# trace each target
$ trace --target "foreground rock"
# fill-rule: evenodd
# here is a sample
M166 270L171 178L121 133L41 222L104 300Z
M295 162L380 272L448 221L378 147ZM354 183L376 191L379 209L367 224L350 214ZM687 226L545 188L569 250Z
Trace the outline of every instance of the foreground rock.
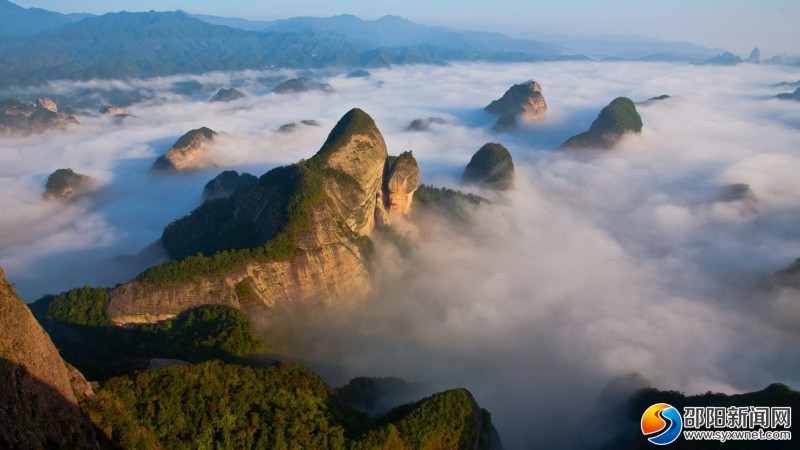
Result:
M66 113L59 112L56 103L48 98L38 98L34 104L13 99L0 101L0 135L24 135L42 132L53 129L63 129L70 125L79 124L76 118Z
M237 100L246 97L242 92L234 88L224 89L226 88L221 88L210 100L210 102L228 102Z
M183 135L167 152L156 160L152 167L153 170L169 172L196 169L204 167L205 163L204 157L206 148L213 143L217 133L206 127L192 130Z
M278 93L292 93L314 91L323 91L328 92L333 90L329 84L316 81L306 77L300 77L287 80L280 83L273 89L273 92Z
M72 169L69 168L65 169L58 169L49 176L46 183L44 197L45 199L64 200L77 197L90 191L95 185L94 181L88 176L76 173Z
M227 197L207 202L188 216L172 223L164 231L162 242L173 261L150 269L131 282L109 291L104 310L105 316L119 324L153 321L172 317L192 307L208 304L222 304L244 309L257 307L274 315L290 314L299 307L354 301L365 297L371 287L367 263L369 237L378 215L386 212L383 203L384 172L388 173L395 198L409 200L419 177L409 172L417 163L398 158L399 165L386 171L387 151L383 138L370 116L357 108L347 113L334 128L320 150L312 158L293 165L274 169L262 176L258 182ZM399 213L408 205L399 203L395 210Z
M79 373L65 364L49 337L6 280L4 272L0 267L0 380L0 448L42 449L47 448L79 448L92 449L101 448L91 424L81 413L74 390L84 395L91 395L91 389Z
M511 129L517 125L519 121L530 121L542 118L546 114L547 106L542 91L541 85L534 81L530 81L510 87L501 98L492 102L484 108L486 111L499 117L493 128L497 130L506 130Z
M478 184L494 189L505 190L513 187L514 177L514 167L512 158L510 153L505 147L500 144L494 143L488 143L475 153L466 167L461 179L466 183Z
M643 124L634 104L629 98L619 97L614 100L602 110L587 132L569 138L561 147L565 149L578 148L600 148L604 149L611 148L627 134L637 134L641 132Z
M202 201L204 202L218 198L227 198L237 191L247 188L257 182L258 178L248 173L244 172L240 174L235 171L224 171L205 185L202 196Z

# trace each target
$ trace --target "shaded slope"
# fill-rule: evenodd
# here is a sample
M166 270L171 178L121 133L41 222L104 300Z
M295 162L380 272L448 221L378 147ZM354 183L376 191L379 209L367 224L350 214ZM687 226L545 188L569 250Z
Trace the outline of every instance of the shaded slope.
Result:
M36 320L26 305L17 296L5 278L4 272L0 268L0 380L0 448L100 448L93 428L81 413L73 389L70 372L49 337ZM81 382L82 376L75 374L77 384Z

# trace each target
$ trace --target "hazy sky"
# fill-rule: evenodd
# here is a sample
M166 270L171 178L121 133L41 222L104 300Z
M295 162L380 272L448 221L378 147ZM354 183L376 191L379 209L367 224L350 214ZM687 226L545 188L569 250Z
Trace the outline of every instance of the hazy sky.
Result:
M348 13L367 19L375 19L387 14L398 15L421 23L479 30L501 31L510 34L529 32L562 33L574 35L613 34L638 34L662 39L692 42L712 47L721 46L738 53L746 53L755 46L760 46L765 57L780 53L800 53L800 30L795 24L800 17L800 2L795 0L654 0L645 2L632 0L566 0L556 1L502 0L487 2L456 0L439 0L435 1L407 0L370 1L362 0L331 1L327 0L275 0L268 2L257 2L250 0L228 0L224 2L204 0L107 0L100 2L93 0L14 0L21 6L43 8L63 12L81 12L102 13L114 11L169 10L183 9L189 12L263 20L302 16L326 16Z

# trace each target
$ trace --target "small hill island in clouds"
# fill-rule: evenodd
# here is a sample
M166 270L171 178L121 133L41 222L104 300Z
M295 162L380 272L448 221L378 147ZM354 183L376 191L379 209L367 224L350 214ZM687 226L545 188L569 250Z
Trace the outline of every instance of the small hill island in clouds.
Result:
M693 426L685 408L710 407L725 411L800 407L800 339L795 331L800 320L800 237L796 225L800 205L797 95L800 61L796 25L800 5L785 5L781 13L744 4L720 6L704 0L670 10L647 4L635 9L579 0L515 5L513 14L489 3L364 5L353 2L271 2L269 9L245 0L201 4L178 0L175 11L146 11L126 0L68 5L45 0L0 1L0 372L0 448L137 448L500 449L642 449L654 446L642 432L641 417L652 404L668 403L682 415L684 431ZM796 438L689 441L684 433L675 448L797 448ZM797 428L776 416L762 431L790 432Z

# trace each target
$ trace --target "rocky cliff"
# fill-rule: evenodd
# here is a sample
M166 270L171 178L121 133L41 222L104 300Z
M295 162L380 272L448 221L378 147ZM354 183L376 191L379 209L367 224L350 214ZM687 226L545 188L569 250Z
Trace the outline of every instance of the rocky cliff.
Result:
M51 129L62 129L70 125L79 124L75 118L63 112L59 112L56 103L48 98L40 98L34 103L11 99L0 102L0 135L23 135L42 132Z
M135 280L109 291L104 311L107 317L119 324L160 320L172 317L192 307L207 304L223 304L240 308L263 307L275 314L289 313L301 306L351 301L363 298L371 290L367 263L370 233L380 212L388 210L395 214L407 212L418 182L417 163L410 154L398 157L387 170L387 149L382 136L371 117L359 109L353 109L338 122L319 151L310 159L296 164L271 170L251 186L235 192L228 198L209 201L185 218L166 227L162 240L173 261L146 271Z
M0 448L40 449L49 448L76 448L87 449L100 448L94 429L79 409L76 395L91 395L91 390L83 377L74 369L65 364L49 337L33 316L27 306L17 296L5 278L4 272L0 267L0 380Z
M528 121L535 120L541 118L546 114L547 106L543 95L541 86L536 81L530 81L510 87L500 99L493 101L484 108L486 111L499 117L494 127L495 130L505 130L513 128L517 124L519 120Z
M588 131L569 138L561 147L565 149L578 148L600 148L604 149L611 148L627 134L637 134L641 132L643 125L641 118L637 111L633 101L625 97L619 97L602 109Z
M384 183L382 191L384 208L388 216L388 222L399 216L404 216L410 214L414 194L420 186L419 177L419 168L416 160L411 152L404 152L397 158L392 157L388 158L385 166Z
M204 151L208 145L212 144L217 133L206 127L191 130L185 134L163 155L156 160L152 167L153 170L164 171L176 171L189 170L203 167L204 163Z

